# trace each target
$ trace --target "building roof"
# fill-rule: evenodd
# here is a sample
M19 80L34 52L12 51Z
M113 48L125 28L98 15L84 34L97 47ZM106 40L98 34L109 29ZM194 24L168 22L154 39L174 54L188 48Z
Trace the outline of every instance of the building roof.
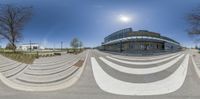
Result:
M162 37L159 33L148 31L149 30L144 30L132 31L132 28L125 28L127 29L123 29L115 32L104 38L104 43L108 43L107 42L123 38L130 37L140 37L142 36L147 37L151 37L160 39L160 40L172 42L177 44L181 44L180 43L170 38L163 36Z

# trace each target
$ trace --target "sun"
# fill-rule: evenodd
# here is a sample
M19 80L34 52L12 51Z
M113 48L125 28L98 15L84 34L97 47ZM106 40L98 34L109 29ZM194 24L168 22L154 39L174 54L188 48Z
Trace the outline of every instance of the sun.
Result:
M129 16L121 15L120 14L119 19L122 23L123 22L127 23L131 21L131 18Z

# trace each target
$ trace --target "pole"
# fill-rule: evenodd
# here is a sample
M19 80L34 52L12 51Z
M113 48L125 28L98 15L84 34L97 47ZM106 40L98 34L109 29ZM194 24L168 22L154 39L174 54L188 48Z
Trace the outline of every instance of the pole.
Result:
M63 47L63 42L61 40L61 52Z
M55 51L55 42L53 45L53 51Z
M30 53L32 48L31 47L31 39L30 42Z

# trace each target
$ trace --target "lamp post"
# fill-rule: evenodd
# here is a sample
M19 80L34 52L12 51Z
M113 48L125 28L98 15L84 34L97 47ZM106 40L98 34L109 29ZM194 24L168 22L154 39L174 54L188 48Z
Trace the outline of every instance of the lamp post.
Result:
M61 41L61 50L62 52L63 45L63 41Z
M31 47L31 39L30 42L30 53L32 48Z
M55 42L53 45L53 53L55 50Z

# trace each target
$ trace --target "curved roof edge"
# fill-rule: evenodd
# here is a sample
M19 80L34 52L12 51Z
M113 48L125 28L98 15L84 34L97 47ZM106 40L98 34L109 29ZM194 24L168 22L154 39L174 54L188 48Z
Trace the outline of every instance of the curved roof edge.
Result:
M122 29L115 32L109 35L104 38L104 43L119 39L128 37L139 36L154 37L154 38L163 39L168 41L173 42L177 44L181 44L180 43L168 37L160 35L159 33L153 32L147 30L143 30L133 31L132 28L124 28L126 29ZM119 34L124 34L122 35ZM116 36L117 35L119 36Z

